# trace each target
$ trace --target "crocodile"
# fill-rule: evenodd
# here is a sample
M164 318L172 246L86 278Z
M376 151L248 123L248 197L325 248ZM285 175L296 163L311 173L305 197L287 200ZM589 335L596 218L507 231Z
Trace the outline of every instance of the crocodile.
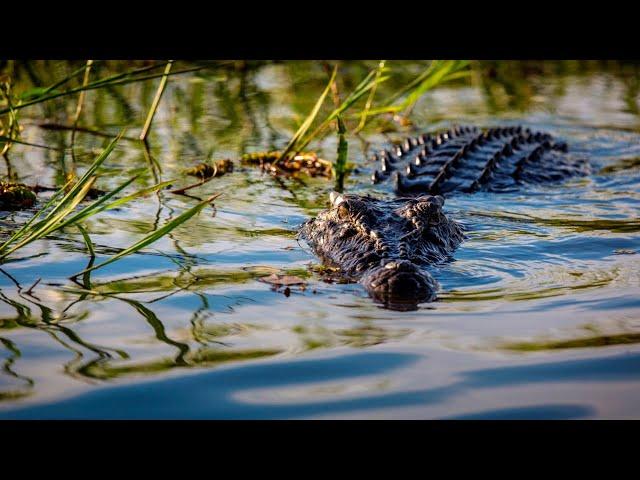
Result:
M373 299L391 308L401 310L411 310L419 303L434 300L439 284L425 269L428 265L445 261L462 241L464 236L461 226L443 213L444 197L431 195L384 200L366 196L343 194L332 192L330 196L331 208L322 212L302 225L299 234L313 249L325 264L339 268L342 276L348 281L361 281Z
M535 132L521 126L488 128L484 130L470 126L457 126L436 134L424 134L407 138L392 149L387 149L375 154L371 160L379 164L372 174L373 184L391 180L395 193L404 194L439 194L444 195L455 192L474 192L480 190L499 192L519 190L523 185L557 182L571 177L587 175L590 170L586 159L569 154L567 143L559 141L547 133Z
M402 143L374 155L373 161L380 164L371 177L374 184L391 181L396 197L383 199L360 195L331 192L330 207L304 223L299 229L299 237L307 242L324 263L338 268L347 281L360 282L375 301L389 308L401 310L416 309L418 304L435 300L439 284L426 269L430 266L450 260L454 251L465 238L462 226L443 212L445 197L457 193L472 193L478 191L500 192L515 191L527 185L557 182L590 173L588 160L569 154L567 144L546 133L532 131L521 126L484 129L462 126L434 134L423 134L405 139Z

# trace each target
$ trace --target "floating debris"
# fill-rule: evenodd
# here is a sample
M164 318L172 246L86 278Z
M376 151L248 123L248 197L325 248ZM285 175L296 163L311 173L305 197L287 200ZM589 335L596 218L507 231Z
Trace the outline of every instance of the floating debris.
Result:
M348 278L343 275L342 271L338 268L324 265L320 264L313 264L309 266L310 270L320 276L323 282L332 284L334 283L341 284L345 284L352 283Z
M213 164L201 163L192 168L183 171L184 174L194 176L200 179L200 181L194 184L181 188L171 190L170 193L185 195L187 191L200 186L206 183L212 179L233 171L234 166L232 161L228 159L225 159L214 162Z
M329 161L319 158L315 152L300 152L293 157L281 161L282 151L270 151L268 152L258 152L242 155L242 162L257 165L273 174L285 173L294 174L299 172L303 172L313 176L321 176L332 177L332 165Z
M616 255L632 255L637 254L636 250L628 249L620 248L622 249L617 249L613 251L613 254Z
M0 182L0 210L18 210L32 207L35 203L36 199L36 195L31 188L21 183L5 182Z
M273 274L258 279L259 281L270 284L273 290L283 293L286 297L290 296L292 292L291 287L296 287L303 292L307 289L307 282L300 277L294 275L271 273ZM281 286L285 289L280 290Z
M196 166L185 171L185 174L197 177L203 179L208 179L213 177L220 176L233 171L233 162L229 159L225 159L214 162L213 164L201 163Z

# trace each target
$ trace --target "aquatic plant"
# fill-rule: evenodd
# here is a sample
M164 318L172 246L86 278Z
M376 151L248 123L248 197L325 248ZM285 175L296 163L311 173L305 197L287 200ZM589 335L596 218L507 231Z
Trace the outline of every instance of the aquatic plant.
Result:
M335 189L340 192L342 192L343 188L344 177L346 172L347 159L348 153L348 143L345 137L346 132L346 128L340 116L337 117L338 127L338 136L339 140L338 143L337 158L334 163L332 171L335 179Z
M0 209L5 210L13 210L32 207L36 200L36 196L34 192L24 184L11 182L4 182L0 181Z
M59 88L73 78L85 72L85 66L73 72L69 75L49 87L43 88L34 88L26 91L17 96L18 103L4 108L0 108L0 115L6 114L12 110L16 111L30 106L49 101L56 98L67 96L84 91L128 84L131 83L144 81L156 78L165 78L169 76L183 74L198 71L208 67L204 65L182 69L177 71L149 74L145 74L150 71L166 65L165 62L131 70L89 82L83 85L60 91Z
M168 222L160 228L154 231L137 242L105 261L99 264L86 269L74 275L74 277L97 269L112 263L124 257L137 252L161 238L169 233L177 227L201 211L205 207L213 202L220 194L215 194L201 201L193 207L187 210L172 220Z
M441 84L470 75L470 71L465 68L469 65L469 61L463 60L433 60L428 67L409 83L382 102L384 106L371 109L367 114L368 116L377 115L384 113L391 113L404 112L405 115L408 114L422 96L428 91ZM396 101L400 99L403 101L396 103Z
M173 60L169 60L166 65L165 69L152 104L147 116L145 123L139 138L141 141L145 141L152 123L154 117L160 102L162 95L166 87L167 81L173 64Z
M70 182L63 188L59 190L20 228L0 246L0 262L19 249L66 227L74 226L78 228L83 236L90 254L95 255L88 233L82 228L81 222L101 212L118 207L132 200L160 189L170 184L171 181L162 182L120 198L111 200L133 182L138 176L132 177L110 192L78 211L75 209L84 200L96 180L96 172L113 150L123 133L111 141L79 180ZM218 195L214 195L200 202L163 226L104 262L78 273L77 275L97 269L138 251L159 239L196 214L215 199Z
M312 109L288 143L281 156L275 163L279 163L303 149L312 141L317 138L335 121L337 129L343 128L340 138L346 142L344 135L348 134L345 122L340 125L337 119L353 106L369 92L364 108L358 113L347 117L358 119L359 123L352 133L357 133L363 129L367 122L369 117L392 113L397 114L401 112L405 116L409 114L417 102L426 92L443 83L464 77L470 74L467 68L470 62L461 60L433 60L426 69L410 82L385 100L380 107L374 107L374 97L377 86L391 78L390 71L383 60L377 66L369 72L347 96L344 101L340 102L335 86L337 71L337 65L332 71L328 84L322 92ZM333 89L335 107L318 125L315 129L308 133L318 114L328 94ZM333 166L334 173L340 172L340 167Z

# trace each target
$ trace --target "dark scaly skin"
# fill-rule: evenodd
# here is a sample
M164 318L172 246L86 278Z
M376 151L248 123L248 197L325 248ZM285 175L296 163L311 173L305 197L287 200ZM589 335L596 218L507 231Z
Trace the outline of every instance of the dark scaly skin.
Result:
M517 126L492 128L484 130L473 127L455 127L437 134L426 134L408 138L391 150L385 150L373 156L373 160L379 164L372 175L372 182L378 183L390 180L396 193L405 195L416 194L446 195L455 192L473 192L478 190L495 191L514 191L525 185L558 182L576 176L586 175L590 171L588 161L569 154L567 144L557 140L548 134Z
M446 260L463 239L462 229L457 223L447 218L441 210L445 200L440 196L425 196L414 198L401 198L388 201L354 195L342 195L334 193L330 196L332 206L301 226L300 235L326 264L338 267L347 279L360 282L374 299L390 308L404 310L415 309L417 304L435 299L438 284L424 268L429 265Z
M404 197L387 201L352 195L332 194L332 206L301 226L300 236L307 241L324 263L339 267L348 279L362 283L373 298L391 308L406 310L416 308L418 303L434 300L438 284L424 268L431 264L445 260L463 240L461 227L442 213L443 196L456 192L474 192L480 190L496 192L514 191L526 185L556 182L588 174L590 169L587 161L569 154L567 144L554 139L551 135L521 127L503 127L481 130L475 127L455 127L439 134L426 134L408 138L391 150L382 151L372 159L379 164L371 176L374 184L391 180L395 193Z

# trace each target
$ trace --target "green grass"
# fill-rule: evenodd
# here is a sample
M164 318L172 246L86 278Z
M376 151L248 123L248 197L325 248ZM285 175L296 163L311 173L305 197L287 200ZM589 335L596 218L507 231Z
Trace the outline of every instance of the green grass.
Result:
M462 60L433 60L426 69L410 82L383 101L381 106L375 106L375 93L378 86L391 78L392 73L383 60L364 77L345 99L332 110L311 130L331 88L337 80L337 67L334 68L327 85L318 98L314 106L288 143L279 161L284 159L301 151L311 142L317 139L335 122L335 128L344 130L339 134L342 142L349 133L345 119L345 114L349 110L368 94L367 98L359 113L350 114L346 118L359 120L358 124L351 133L355 134L363 129L369 118L385 114L398 114L409 115L414 106L425 93L439 85L470 75L469 62ZM341 165L334 165L334 174L341 173ZM339 155L335 163L344 161ZM343 117L341 121L337 121L339 117Z
M124 131L116 139L112 140L77 182L67 185L53 194L50 200L40 209L0 247L0 263L14 253L29 244L67 227L74 226L79 229L86 243L89 254L93 257L95 253L89 235L83 227L82 222L97 214L120 206L139 197L149 194L169 185L173 181L166 181L138 191L120 198L113 199L138 177L132 177L110 192L76 212L76 209L85 198L97 178L96 172L113 150ZM146 237L102 263L87 269L77 275L97 269L138 251L156 241L199 212L219 195L215 195L200 202Z
M164 63L154 65L136 69L89 82L85 85L82 85L62 91L58 90L58 82L50 87L31 89L21 94L17 97L19 103L12 106L0 109L0 115L6 114L13 109L14 111L45 102L53 99L75 94L84 91L103 88L110 86L117 86L154 79L193 72L208 68L207 66L201 66L193 67L167 73L142 75L150 70L167 65ZM64 83L79 74L76 70ZM83 65L82 72L86 69Z
M339 192L343 192L344 182L344 177L346 173L346 169L348 153L348 143L345 137L346 132L346 128L340 116L337 117L338 129L338 134L339 142L338 140L337 158L333 165L332 169L335 180L335 189Z
M139 138L141 141L145 141L152 123L154 117L160 102L162 95L166 86L169 75L173 64L173 59L167 62L165 69L152 104L147 116L145 123Z
M328 94L335 79L338 68L334 68L328 83L309 114L305 119L287 145L283 151L280 158L274 163L276 164L280 161L284 161L291 153L298 152L303 148L301 143L303 138L318 114Z
M366 114L370 116L388 113L394 113L403 112L407 115L422 96L428 91L444 83L470 75L469 62L464 60L433 60L428 67L413 80L386 99L381 107L373 108Z
M105 261L75 274L73 277L75 277L103 267L112 263L120 259L137 252L155 242L198 213L217 198L221 194L216 194L201 201L193 207L187 210L172 220L168 222L160 228L154 231L137 242Z

